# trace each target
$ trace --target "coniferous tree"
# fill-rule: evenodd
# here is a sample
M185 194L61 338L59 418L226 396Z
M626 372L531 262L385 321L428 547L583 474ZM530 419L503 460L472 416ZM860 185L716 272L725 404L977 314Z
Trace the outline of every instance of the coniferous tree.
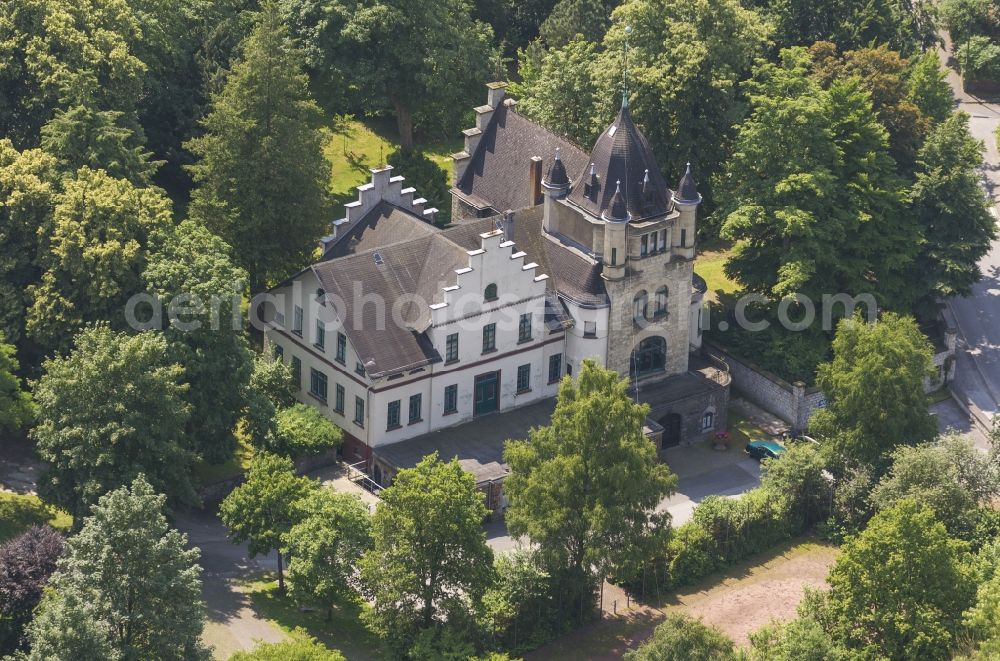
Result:
M251 293L256 293L307 263L320 238L329 232L331 206L328 193L329 166L322 153L321 112L310 95L307 77L302 73L303 55L293 44L274 2L264 4L253 31L243 44L241 56L228 73L224 89L212 97L212 109L202 122L203 134L186 145L200 159L190 170L198 187L192 195L190 215L214 231L232 247L234 255L249 274Z

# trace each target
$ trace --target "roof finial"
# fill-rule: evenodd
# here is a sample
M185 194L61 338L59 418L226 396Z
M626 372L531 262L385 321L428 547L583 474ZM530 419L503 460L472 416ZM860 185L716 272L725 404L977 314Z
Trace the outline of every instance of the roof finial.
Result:
M625 109L628 107L628 86L627 82L628 52L628 38L632 31L632 27L630 25L626 25L624 29L625 36L624 45L623 78L623 87L622 108Z
M561 160L561 148L557 146L555 149L555 160Z

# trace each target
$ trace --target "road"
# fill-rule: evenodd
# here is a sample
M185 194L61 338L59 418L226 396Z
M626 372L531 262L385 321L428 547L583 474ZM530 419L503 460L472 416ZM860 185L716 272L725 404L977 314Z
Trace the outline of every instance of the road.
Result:
M949 299L948 305L959 334L959 347L953 391L980 424L989 425L997 410L1000 399L1000 240L994 242L989 252L979 263L983 278L974 286L970 297ZM948 80L960 108L970 115L970 130L973 136L983 142L986 148L984 156L983 179L984 188L994 203L993 212L997 217L997 204L1000 200L1000 153L997 149L995 132L1000 123L1000 105L962 91L960 76L950 67L946 49L939 52L943 63L948 69ZM945 49L951 48L946 39Z

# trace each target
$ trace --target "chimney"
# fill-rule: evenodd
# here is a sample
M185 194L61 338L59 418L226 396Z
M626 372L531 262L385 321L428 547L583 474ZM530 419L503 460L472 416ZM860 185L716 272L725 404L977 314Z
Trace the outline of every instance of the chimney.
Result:
M488 105L496 109L505 96L505 89L508 83L502 82L492 82L487 84L488 94Z
M530 158L529 169L529 185L528 196L529 206L536 206L542 202L541 186L543 161L541 157L535 156Z
M502 223L504 235L504 241L513 241L514 231L514 211L508 208L503 214Z

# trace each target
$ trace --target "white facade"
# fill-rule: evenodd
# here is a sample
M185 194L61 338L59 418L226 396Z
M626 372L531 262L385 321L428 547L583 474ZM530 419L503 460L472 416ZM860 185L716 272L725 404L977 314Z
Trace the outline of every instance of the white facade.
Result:
M468 252L468 267L455 270L454 282L442 289L440 299L430 305L430 327L425 331L442 360L403 373L379 379L371 378L363 369L365 359L357 353L349 337L365 330L344 329L331 305L321 305L316 296L322 285L313 269L307 269L270 291L271 303L265 306L266 343L280 353L285 363L301 362L298 400L317 407L349 435L368 448L394 443L473 419L476 412L477 382L496 374L495 410L509 409L556 395L559 378L586 356L600 358L606 353L607 309L570 309L576 324L568 332L561 328L553 332L545 324L546 275L537 272L537 265L512 242L505 241L501 229L479 235L483 247ZM345 453L348 461L368 459L357 444ZM449 338L457 335L457 357L450 361ZM484 329L492 324L492 349L484 339ZM593 338L583 336L592 321L599 330ZM390 406L397 407L398 424L390 424ZM530 316L530 332L526 334L521 316ZM486 294L491 285L496 287L496 297L487 301ZM358 400L362 402L363 416L356 418ZM453 388L453 402L448 402L447 388ZM321 341L317 321L325 327ZM489 412L489 400L479 413ZM343 342L342 361L337 343ZM411 419L411 397L416 415ZM325 398L321 389L325 377Z

